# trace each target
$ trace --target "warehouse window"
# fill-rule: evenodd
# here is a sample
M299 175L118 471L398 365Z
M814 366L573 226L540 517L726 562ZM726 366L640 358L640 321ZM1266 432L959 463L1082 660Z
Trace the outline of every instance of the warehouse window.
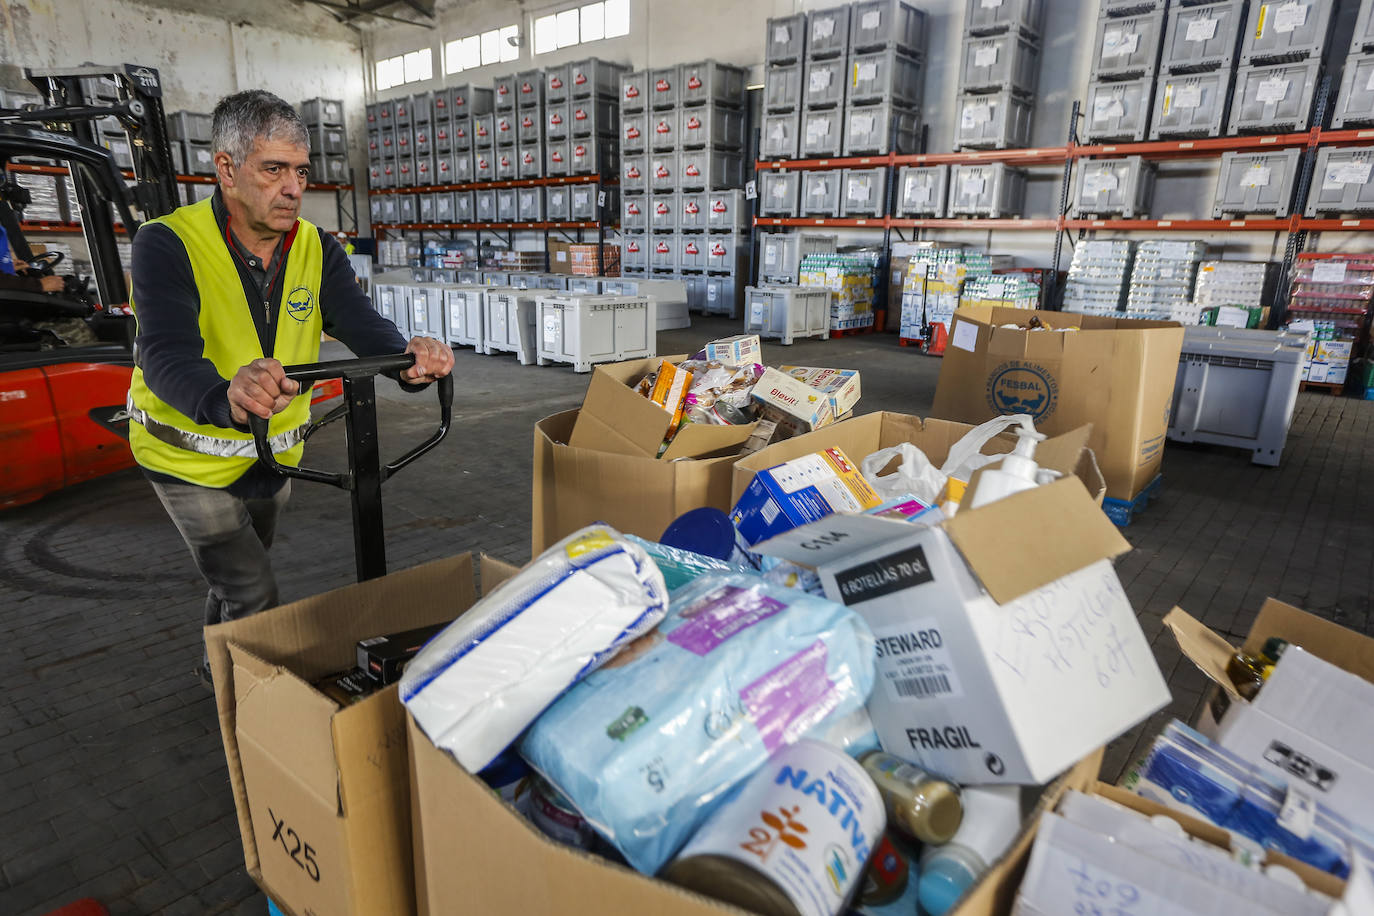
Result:
M444 68L447 75L495 63L517 60L519 56L519 49L514 40L518 37L519 28L515 24L447 42L444 47Z
M534 54L541 54L576 45L629 34L629 0L604 0L536 17L533 22Z
M433 77L432 54L431 49L425 48L376 62L376 82L378 91L409 83L428 80Z

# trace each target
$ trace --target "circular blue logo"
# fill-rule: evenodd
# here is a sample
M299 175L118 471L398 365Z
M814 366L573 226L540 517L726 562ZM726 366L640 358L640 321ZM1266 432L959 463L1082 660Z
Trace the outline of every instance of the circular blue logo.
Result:
M304 286L293 288L285 299L286 309L289 315L300 322L304 322L309 319L314 310L314 300L312 292Z
M1038 365L1013 360L996 368L991 375L987 390L988 404L995 413L1003 415L1028 414L1037 423L1051 416L1057 404L1058 385L1054 377Z

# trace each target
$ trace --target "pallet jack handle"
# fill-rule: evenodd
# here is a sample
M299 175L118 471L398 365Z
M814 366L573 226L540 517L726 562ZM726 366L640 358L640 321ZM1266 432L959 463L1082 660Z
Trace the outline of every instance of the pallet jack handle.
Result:
M342 416L346 421L349 468L348 472L329 472L278 464L268 442L269 420L250 414L249 423L259 459L269 469L281 475L334 486L351 492L357 577L360 582L387 574L380 484L436 446L450 431L454 382L451 375L438 379L437 388L441 416L439 428L429 439L384 466L380 459L376 414L375 375L399 371L414 365L413 354L398 354L285 367L285 376L300 383L304 393L316 381L338 378L342 380L345 403L304 430L303 441L322 426Z

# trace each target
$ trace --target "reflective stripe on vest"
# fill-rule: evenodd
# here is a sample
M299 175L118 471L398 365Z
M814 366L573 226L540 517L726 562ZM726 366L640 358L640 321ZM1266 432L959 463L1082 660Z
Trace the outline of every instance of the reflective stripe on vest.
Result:
M209 198L152 221L164 224L178 236L187 253L199 297L199 326L206 359L212 363L222 378L231 379L239 368L264 355L252 314L264 304L249 300L227 242L213 212ZM251 432L197 423L161 399L148 388L141 368L136 367L129 387L130 445L137 462L145 468L208 487L226 487L253 466L257 455ZM315 226L298 219L297 230L276 283L280 285L282 306L273 318L273 357L285 365L317 362L322 330L319 302L324 252ZM269 422L269 434L279 463L295 466L301 461L303 427L309 422L310 387L304 385L299 395ZM130 301L137 317L137 303Z

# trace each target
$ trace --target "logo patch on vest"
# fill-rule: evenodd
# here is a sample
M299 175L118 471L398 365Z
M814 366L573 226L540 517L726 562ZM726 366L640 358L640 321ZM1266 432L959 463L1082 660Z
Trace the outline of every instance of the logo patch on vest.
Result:
M287 296L285 301L288 314L298 321L303 322L308 321L314 310L314 303L313 296L310 290L302 286L294 288Z

